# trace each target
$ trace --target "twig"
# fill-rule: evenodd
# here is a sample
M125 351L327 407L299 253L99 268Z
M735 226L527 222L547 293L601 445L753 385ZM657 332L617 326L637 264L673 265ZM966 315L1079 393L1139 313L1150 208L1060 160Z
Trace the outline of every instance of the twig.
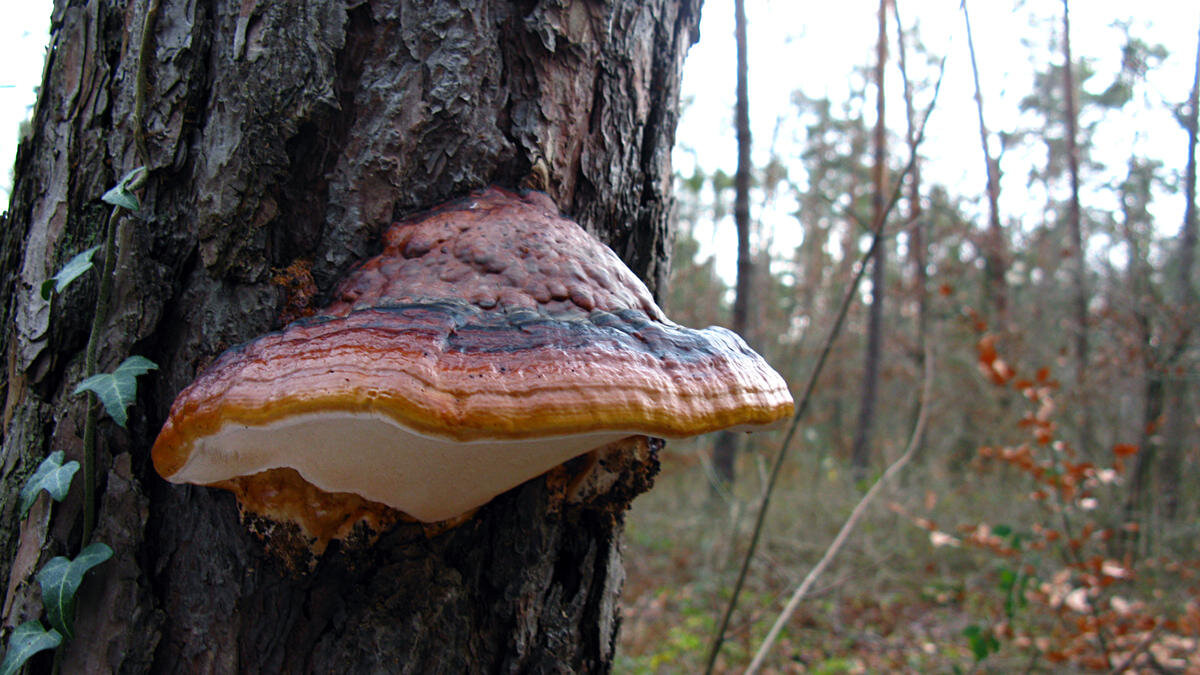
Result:
M712 673L727 630L761 535L773 491L778 479L787 451L811 400L816 384L843 324L849 308L853 301L869 261L883 240L888 215L899 200L903 186L903 180L898 180L890 199L874 231L870 247L860 258L858 271L844 295L834 322L826 338L816 364L808 380L776 456L768 484L761 500L750 542L722 620L710 646L705 671L706 675ZM942 58L940 71L929 106L922 121L916 143L901 178L911 171L917 160L916 149L923 140L928 119L936 103L945 70L945 57Z
M1058 510L1067 539L1066 554L1071 558L1070 562L1082 569L1086 569L1086 563L1078 549L1069 544L1076 539L1071 522L1066 510L1066 506L1060 494ZM1096 602L1088 602L1089 611L1096 623L1096 637L1107 665L1111 667L1112 659L1104 629L1104 623Z
M1119 675L1132 667L1137 658L1149 648L1162 630L1163 626L1161 623L1153 628L1138 644L1132 652L1118 665L1110 671L1110 675Z
M842 548L854 528L885 483L901 470L911 459L920 445L927 420L933 380L933 359L926 350L924 380L919 413L905 452L893 462L856 505L834 540L794 593L774 624L758 650L746 672L749 675L758 671L778 636L816 580Z
M712 672L739 595L759 541L766 514L783 459L811 399L817 381L854 298L861 280L867 268L867 263L882 239L882 228L875 234L870 247L860 260L858 271L844 295L835 320L798 404L793 420L786 433L775 461L766 490L762 496L749 547L746 553L729 602L710 649L706 673Z
M100 337L109 308L112 286L112 278L116 256L115 236L119 217L123 209L119 206L114 206L106 222L104 237L105 258L100 276L96 305L85 356L85 378L97 373L97 355ZM81 543L81 548L89 544L96 520L96 458L96 429L98 418L98 398L94 392L89 391L83 439L84 453L83 469L84 477L84 518Z

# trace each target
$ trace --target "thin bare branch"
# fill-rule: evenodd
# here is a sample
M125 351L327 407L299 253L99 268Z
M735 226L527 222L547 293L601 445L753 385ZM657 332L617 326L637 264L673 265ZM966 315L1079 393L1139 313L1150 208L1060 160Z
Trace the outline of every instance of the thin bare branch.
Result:
M767 487L761 499L750 542L724 614L710 646L705 672L712 673L731 619L760 539L773 492L789 447L808 408L818 379L842 327L849 308L858 293L858 289L868 263L883 240L887 216L899 201L903 186L903 179L912 169L917 159L916 150L924 139L928 120L935 107L945 71L946 57L942 57L939 74L929 106L922 118L917 142L905 168L895 186L883 215L877 224L870 246L858 262L858 271L845 293L816 363L797 405L794 415L777 452Z
M1110 675L1119 675L1125 672L1131 668L1138 657L1145 652L1154 642L1163 628L1163 624L1158 624L1150 631L1146 635L1138 644L1132 652L1119 664L1110 671Z
M796 590L768 633L746 672L749 675L758 671L782 629L790 619L817 579L842 548L852 531L881 490L882 486L901 470L914 456L923 436L931 398L934 367L932 356L927 348L925 358L925 368L921 399L920 410L905 452L893 462L856 505L832 543Z

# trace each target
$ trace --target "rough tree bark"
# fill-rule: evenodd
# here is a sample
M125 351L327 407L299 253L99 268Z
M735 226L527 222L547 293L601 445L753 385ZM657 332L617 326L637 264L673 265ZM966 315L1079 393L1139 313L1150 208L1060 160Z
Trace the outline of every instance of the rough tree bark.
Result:
M696 36L700 0L520 1L501 0L256 2L163 0L150 27L144 79L137 74L148 0L56 1L51 46L30 136L19 149L11 210L0 243L0 308L4 321L5 392L0 547L9 572L4 614L6 627L40 613L33 573L50 555L75 553L80 545L78 484L66 503L48 508L43 499L25 522L15 517L15 492L43 456L54 449L78 459L84 405L69 394L79 379L95 282L80 283L47 304L36 289L64 260L96 241L106 212L98 197L140 162L131 114L140 81L146 95L146 158L150 174L139 219L126 225L99 369L109 371L130 353L144 354L162 366L155 376L143 379L127 432L102 421L99 437L101 501L97 537L117 551L81 589L76 636L65 653L64 672L332 672L605 671L611 667L622 571L619 552L620 513L652 474L652 458L629 469L604 502L551 510L546 479L535 479L494 500L465 525L428 538L418 526L399 526L364 554L330 551L310 576L289 577L240 524L231 494L200 487L168 486L153 473L147 452L175 394L221 350L283 325L289 302L321 306L334 283L357 261L377 252L379 234L392 219L492 183L515 187L526 179L542 186L566 212L605 240L654 290L666 271L673 141L681 60Z
M750 304L752 299L753 261L750 248L750 188L752 176L751 135L749 116L747 27L744 0L735 0L736 79L735 128L738 152L738 160L735 181L734 218L737 231L737 273L730 328L754 344L749 329ZM732 485L736 475L735 462L742 434L725 431L717 434L712 453L714 473L717 483L723 486Z
M869 308L867 328L867 342L858 425L852 451L852 468L855 481L861 481L866 477L869 464L870 443L876 408L880 361L882 357L882 326L886 279L886 245L881 244L876 249L872 262L871 304ZM877 231L884 217L887 198L886 139L884 77L887 55L887 0L880 0L878 15L877 59L875 71L876 99L876 121L873 135L874 163L872 169L873 190L872 199L872 231Z

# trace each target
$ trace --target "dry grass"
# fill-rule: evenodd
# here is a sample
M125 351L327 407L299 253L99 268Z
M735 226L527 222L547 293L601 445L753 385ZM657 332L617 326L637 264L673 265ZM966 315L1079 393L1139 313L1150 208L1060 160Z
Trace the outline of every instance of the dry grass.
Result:
M1016 472L975 462L952 473L942 468L946 462L921 461L911 466L871 509L848 544L785 629L765 668L766 672L854 673L859 672L972 672L978 664L964 630L973 625L1009 626L1001 574L1013 561L969 547L934 547L926 526L954 533L959 526L986 523L1024 529L1046 517L1040 506L1020 497L1025 488ZM699 444L676 444L668 449L656 487L636 501L627 523L624 551L628 576L624 593L625 610L618 653L618 671L633 673L689 673L703 671L704 655L740 559L763 478L757 451L743 454L736 494L722 498L712 496ZM742 671L796 585L820 557L861 495L839 459L795 451L774 497L763 544L753 566L718 665L718 672ZM1071 672L1065 663L1054 664L1001 633L1000 649L981 664L988 671ZM1053 620L1034 611L1017 612L1022 628L1053 627ZM1148 575L1137 592L1168 601L1158 586L1166 582ZM1200 601L1200 590L1193 581L1177 604ZM776 439L758 439L760 448L769 448ZM1200 551L1193 544L1190 557L1200 558Z

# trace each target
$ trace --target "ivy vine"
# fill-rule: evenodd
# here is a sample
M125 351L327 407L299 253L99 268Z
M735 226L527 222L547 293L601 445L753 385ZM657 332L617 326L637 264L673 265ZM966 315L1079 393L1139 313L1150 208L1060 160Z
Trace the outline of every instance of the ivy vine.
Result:
M114 552L107 544L91 541L96 515L96 473L95 460L96 426L100 406L116 424L124 428L128 418L128 409L136 399L137 377L157 368L156 364L143 356L131 355L110 373L95 373L100 334L108 314L116 256L116 229L122 212L140 210L140 202L135 192L144 182L146 173L142 166L129 173L101 198L113 207L105 225L103 243L78 253L39 287L43 299L50 300L95 266L93 259L97 251L104 249L103 267L100 272L98 295L85 357L85 376L72 393L88 395L83 444L83 465L76 461L64 462L63 451L52 452L42 461L20 491L19 515L24 520L42 492L58 503L66 498L75 475L82 468L84 483L82 550L73 558L58 556L46 562L37 574L47 628L37 619L18 625L9 637L7 650L0 664L0 675L14 675L34 655L45 650L58 648L73 636L76 594L87 572L111 558Z

